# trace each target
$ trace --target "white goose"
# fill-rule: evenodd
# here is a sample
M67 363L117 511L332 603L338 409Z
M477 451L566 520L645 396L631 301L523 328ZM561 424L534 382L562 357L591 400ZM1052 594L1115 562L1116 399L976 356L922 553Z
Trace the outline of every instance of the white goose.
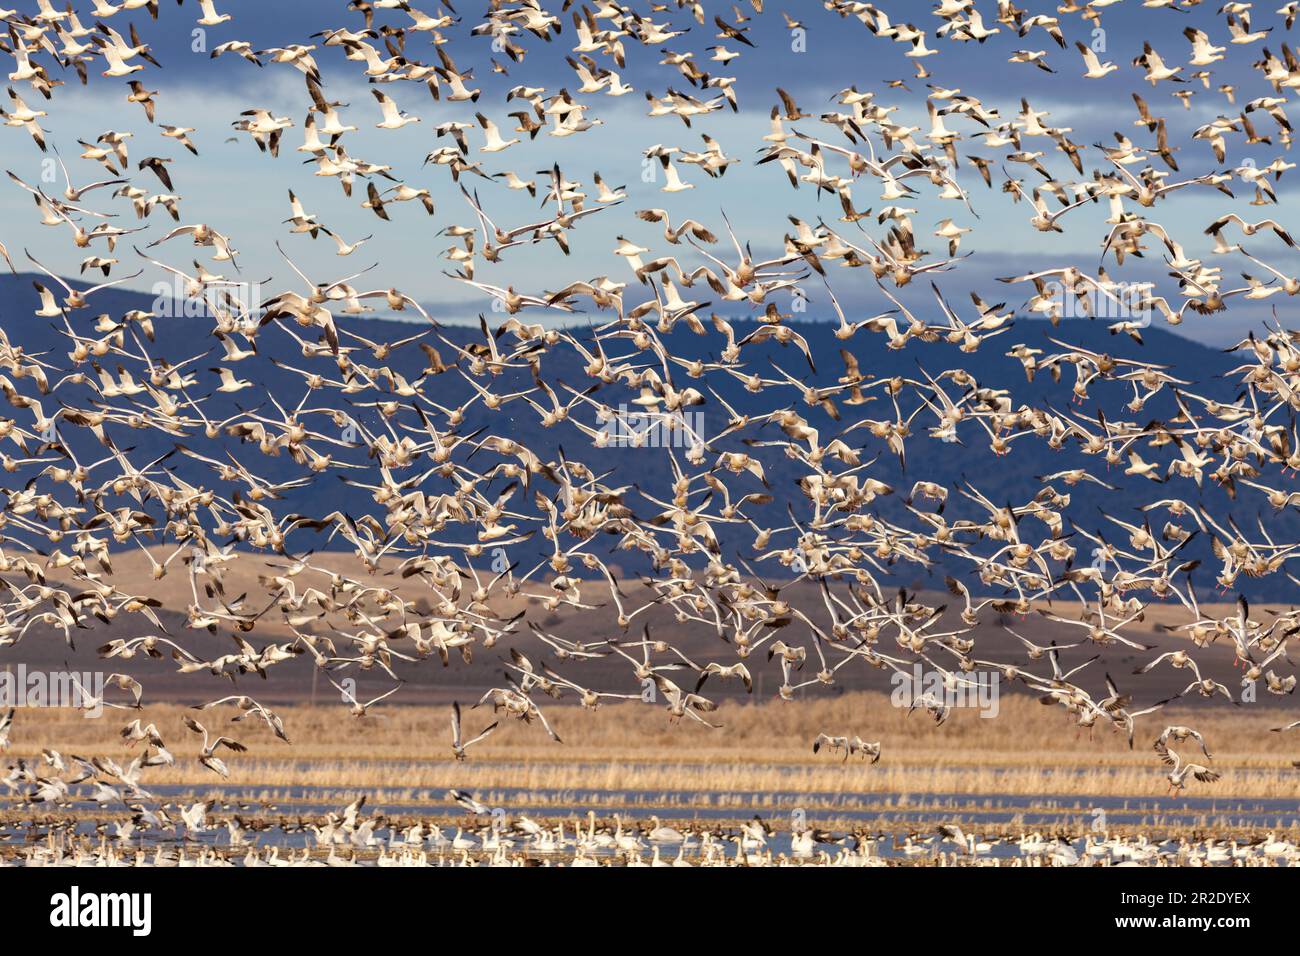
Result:
M206 768L224 777L229 777L229 770L223 761L215 755L215 751L223 746L235 753L245 752L247 749L243 744L222 735L212 740L207 729L187 714L183 719L184 725L195 734L201 734L203 738L199 760L200 764Z
M651 828L645 836L651 843L674 844L683 844L687 842L689 836L670 826L662 825L658 816L651 816Z

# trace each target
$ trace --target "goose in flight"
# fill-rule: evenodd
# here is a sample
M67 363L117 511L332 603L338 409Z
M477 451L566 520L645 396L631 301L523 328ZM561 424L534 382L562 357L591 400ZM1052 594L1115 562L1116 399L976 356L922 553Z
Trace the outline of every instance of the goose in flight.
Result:
M494 721L476 736L466 741L462 741L461 709L458 702L453 702L451 723L452 733L452 749L454 757L459 761L464 761L467 757L467 751L470 746L485 739L497 728L498 722Z
M223 745L232 752L241 753L248 750L243 744L222 735L211 740L208 729L186 714L182 719L184 724L190 731L203 737L199 759L201 765L223 777L229 777L229 771L226 765L215 753Z
M517 138L506 140L502 137L499 128L490 119L480 112L474 115L483 131L485 140L484 145L480 148L480 152L491 153L500 152L520 142Z
M142 727L140 719L134 719L121 732L121 737L131 746L141 741L147 741L153 747L165 749L164 743L155 725L151 723Z
M1187 777L1191 776L1200 782L1211 783L1220 780L1220 774L1203 765L1190 762L1184 763L1176 752L1166 748L1161 758L1173 768L1167 775L1170 793L1184 789Z
M1120 69L1116 64L1110 62L1102 63L1097 54L1092 48L1076 40L1076 47L1082 56L1087 69L1083 76L1088 79L1100 79Z
M125 674L115 673L104 677L105 686L110 685L129 692L134 700L131 704L120 704L108 701L103 693L96 694L84 686L75 674L69 673L69 678L80 697L80 708L93 711L103 707L118 709L131 709L140 710L143 687L135 678Z
M38 120L48 115L46 111L33 110L26 103L11 87L7 91L12 103L11 108L7 111L0 109L0 117L3 117L5 126L25 129L42 152L47 152L45 133Z
M1168 752L1167 742L1171 740L1180 743L1188 739L1194 739L1201 749L1207 760L1213 757L1208 751L1206 743L1202 735L1192 728L1182 725L1172 725L1165 728L1153 746L1157 752L1163 755Z
M250 697L243 695L230 695L194 707L193 709L202 711L229 704L242 711L232 718L231 722L240 722L251 716L261 719L277 737L286 743L290 743L282 719L274 712Z
M64 289L65 294L64 305L67 309L76 310L88 307L90 297L96 292L122 284L138 277L142 271L97 285L82 291L75 290L62 278L45 267L40 261L35 259L28 251L23 250L29 260ZM46 293L42 291L43 312L49 312L51 307ZM38 291L43 288L38 285Z
M486 815L492 813L491 808L475 799L472 793L455 789L448 790L448 796L468 813L475 815Z
M377 128L388 130L396 130L421 121L420 117L407 114L401 111L393 99L381 91L373 88L371 92L379 104L383 115L382 121L377 124Z
M209 27L219 26L232 20L232 16L228 14L218 14L215 7L215 0L197 0L200 8L201 16L196 21L200 26Z
M344 702L348 705L352 716L358 718L367 717L369 708L396 693L401 687L404 682L400 681L392 688L380 695L363 703L358 700L353 691L340 684L330 677L329 681L340 693Z
M673 682L656 670L651 677L659 691L664 695L670 715L670 720L679 720L684 716L688 716L701 723L716 729L718 725L711 724L699 714L716 711L716 703L697 694L685 692Z
M824 746L832 752L844 751L844 761L847 761L849 754L848 744L850 739L846 736L832 736L820 732L813 741L812 748L814 755Z

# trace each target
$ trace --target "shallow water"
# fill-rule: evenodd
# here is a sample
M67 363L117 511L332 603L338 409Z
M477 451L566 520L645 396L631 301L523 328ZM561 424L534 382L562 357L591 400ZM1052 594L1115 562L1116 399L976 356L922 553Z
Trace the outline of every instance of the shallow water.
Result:
M791 828L934 833L940 824L956 824L977 835L1007 828L1049 832L1060 829L1080 836L1112 826L1138 826L1154 840L1176 828L1189 826L1223 832L1300 827L1300 801L1292 799L1228 798L1201 796L1082 797L1055 795L933 793L921 794L867 794L727 791L539 790L493 788L476 796L511 820L524 813L539 819L573 819L567 832L591 810L603 818L619 811L629 827L654 815L685 828L720 826L757 815L778 829L767 841L773 852L791 854ZM356 796L345 788L319 787L258 788L224 785L203 787L161 786L150 789L158 800L183 804L200 798L218 800L210 817L223 820L233 815L274 823L270 829L249 833L253 846L299 851L316 843L311 832L287 832L278 825L282 818L312 820L338 811ZM417 818L440 824L449 837L460 826L477 831L489 825L489 818L469 816L443 792L390 786L372 792L362 815L379 814L409 823ZM224 822L182 839L178 830L138 832L128 846L152 852L157 846L230 846ZM105 807L80 799L64 809L80 818L71 831L95 840L97 820L123 819L129 811L121 805ZM48 828L0 827L0 847L45 842ZM875 855L894 860L905 855L891 837L875 841ZM1015 843L996 843L989 855L1003 860L1021 855ZM958 849L949 843L929 846L918 858ZM664 857L676 857L677 846L665 846ZM40 807L40 813L55 813L55 807ZM1081 836L1073 847L1083 849Z
M941 816L947 814L993 818L1022 812L1045 818L1089 816L1098 808L1111 816L1150 815L1279 818L1300 823L1300 800L1284 798L1228 798L1205 796L1106 796L942 793L913 794L771 791L524 789L496 787L477 792L477 798L512 813L531 810L551 817L623 809L677 819L718 819L756 814L783 816L801 808L811 820L817 817L865 820L880 816ZM212 797L223 801L248 805L248 813L257 811L264 800L285 813L325 814L354 798L356 792L342 787L250 787L242 785L188 786L151 786L155 798L172 801ZM403 815L460 814L461 810L443 791L421 788L368 788L368 809ZM71 807L90 811L101 806L89 800L77 800Z

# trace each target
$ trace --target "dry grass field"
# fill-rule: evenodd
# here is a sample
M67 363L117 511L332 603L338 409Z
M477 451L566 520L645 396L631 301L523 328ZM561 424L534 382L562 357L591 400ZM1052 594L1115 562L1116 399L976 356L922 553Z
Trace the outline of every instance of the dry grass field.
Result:
M209 727L246 743L248 753L226 755L231 777L225 781L197 764L197 739L182 728L183 707L150 705L138 716L157 725L177 759L177 766L150 769L144 785L183 785L201 794L204 787L225 783L245 792L305 786L363 790L378 788L419 790L511 788L532 791L613 791L652 798L669 792L870 795L926 794L1155 797L1169 790L1151 743L1166 723L1193 722L1208 740L1220 781L1211 785L1189 781L1187 796L1287 798L1300 792L1300 736L1270 732L1280 716L1276 709L1167 710L1140 723L1133 750L1108 727L1080 733L1063 713L1024 696L1004 696L998 718L981 718L975 710L958 710L939 728L920 711L909 715L880 694L854 693L831 699L790 703L726 704L715 714L723 726L715 731L696 723L670 724L666 714L646 703L609 704L592 711L557 704L549 713L565 743L553 743L539 728L504 718L500 731L472 750L470 761L456 763L449 749L449 707L393 706L361 720L348 717L343 707L290 706L280 710L293 744L288 747L254 719L229 724L234 709L213 710L199 716ZM123 762L131 755L117 734L134 713L114 710L95 720L70 710L20 711L9 756L37 760L43 747L86 756L105 754ZM878 764L811 750L811 740L821 731L880 741L884 752ZM487 707L465 712L471 734L494 719Z

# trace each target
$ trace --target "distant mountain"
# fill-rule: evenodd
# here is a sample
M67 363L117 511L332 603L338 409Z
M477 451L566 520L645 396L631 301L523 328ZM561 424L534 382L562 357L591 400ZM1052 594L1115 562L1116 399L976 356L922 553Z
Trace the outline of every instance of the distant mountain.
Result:
M893 485L895 493L876 500L880 516L912 528L919 524L903 507L911 483L922 477L952 488L944 518L980 518L980 509L957 492L957 486L972 486L996 504L1025 504L1043 486L1037 477L1077 466L1097 471L1116 491L1090 483L1052 485L1070 495L1066 530L1100 531L1120 543L1128 537L1101 513L1141 524L1140 505L1170 496L1203 503L1217 516L1232 514L1248 536L1262 524L1283 541L1300 539L1300 520L1292 510L1280 516L1254 491L1234 502L1217 487L1176 478L1165 485L1107 470L1101 457L1083 455L1070 443L1057 453L1035 436L1014 441L1005 457L995 456L979 423L962 424L960 445L927 437L937 418L924 408L912 419L906 466L863 426L843 436L871 465L860 473ZM922 379L922 368L937 380L946 370L965 369L982 388L1006 391L1012 403L1070 411L1074 380L1041 374L1028 382L1019 361L1005 354L1017 343L1057 352L1049 337L1110 355L1160 362L1197 394L1230 402L1240 391L1225 375L1239 359L1155 328L1144 330L1145 346L1108 333L1104 322L1070 321L1058 326L1023 320L970 355L942 342L887 349L884 336L862 331L845 343L825 324L790 324L806 340L818 367L814 373L798 348L771 343L744 347L745 370L771 380L789 376L810 387L831 386L844 374L841 348L855 355L865 375ZM258 386L228 395L214 392L203 407L214 422L247 410L278 418L274 404L343 410L373 432L414 427L414 415L399 415L386 424L375 403L406 400L371 390L345 397L331 387L308 393L303 376L271 361L337 378L333 361L304 358L297 343L271 324L257 337L258 355L231 365L212 335L212 319L182 315L154 319L157 342L140 341L154 360L184 361L199 381L190 396L206 397L219 382L210 369L223 365ZM536 412L518 401L493 412L475 400L458 432L514 438L545 460L580 459L612 485L628 485L663 501L672 498L672 455L681 463L687 449L597 447L570 422L544 429ZM779 401L803 414L825 442L862 419L893 419L893 403L879 388L865 405L838 404L839 422L788 387L751 392L739 377L718 369L694 380L682 366L668 369L677 388L696 387L706 396L691 417L710 438L725 430L729 417L718 397L740 415L761 416ZM311 474L287 456L267 457L227 436L211 442L199 431L181 440L151 429L114 428L109 431L137 466L171 453L162 466L191 483L221 484L209 466L175 452L178 442L215 459L231 454L273 483ZM727 476L731 495L769 491L773 503L745 509L759 525L789 526L791 511L802 525L813 515L797 483L808 468L787 458L780 447L745 447L734 435L716 443L717 450L747 450L762 462L770 491L751 475ZM33 316L39 304L30 275L0 277L0 324L12 344L54 366L68 370L70 343L58 320ZM368 491L345 484L334 470L285 495L276 511L321 515L337 509L354 517L383 514ZM93 337L96 317L156 308L154 296L114 288L96 293L70 320L77 336ZM563 401L590 384L582 357L566 346L547 351L541 371ZM974 583L969 562L937 554L933 568L903 563L887 570L896 585L941 587L944 574L957 573ZM428 363L418 344L405 345L380 363L361 343L343 336L361 365L386 366L414 383ZM381 318L339 316L339 326L377 343L414 336L425 324ZM420 388L429 401L455 409L476 396L470 382L456 370L425 377ZM676 357L714 361L725 343L716 331L700 337L681 324L664 339ZM61 404L87 409L98 398L89 387L66 382L43 398L28 381L19 390L39 399L47 415ZM1105 408L1113 418L1136 393L1127 382L1092 383L1084 412ZM1293 600L1297 590L1282 576L1238 582L1252 599ZM753 562L753 528L739 524L718 527L724 551ZM82 428L62 427L60 434L83 464L103 458L102 450ZM1127 418L1143 424L1178 414L1168 388ZM1208 535L1200 535L1183 553L1207 562L1197 577L1200 591L1212 588L1214 566ZM530 569L550 552L539 533L530 542L509 548L510 560ZM110 353L97 361L108 372L128 369L138 382L149 380L145 362ZM620 384L600 388L594 400L635 411L637 392ZM532 387L528 369L507 371L487 384L500 394ZM477 325L454 325L438 330L452 343L484 342ZM455 458L482 473L506 459L485 450ZM635 551L605 556L631 574L646 570ZM1026 517L1020 533L1034 544L1050 535L1044 523ZM633 492L627 498L638 518L647 519L662 509ZM37 473L31 467L0 478L0 487L19 488ZM753 439L783 441L781 430L771 424L744 432ZM334 449L336 460L367 464L366 452ZM292 539L299 550L327 545L307 531ZM452 489L446 480L432 475L420 487L431 494ZM32 412L0 406L0 413L29 427ZM1077 562L1090 563L1092 544L1076 534ZM423 339L451 362L454 350L430 334ZM789 573L770 560L754 569L776 578ZM1142 450L1144 458L1168 462L1171 449ZM575 408L573 416L594 425L594 408ZM900 399L906 413L918 404L910 388ZM589 345L592 333L585 321L573 333ZM1150 522L1157 534L1167 517L1153 511ZM371 483L365 471L345 473L359 482ZM544 494L555 494L545 478L535 478ZM292 331L314 340L316 332L289 325ZM738 339L754 326L735 322ZM490 323L499 326L506 316L488 312ZM497 341L502 348L514 347L508 333ZM311 415L314 429L330 420ZM133 400L153 407L147 393ZM508 479L496 478L493 488L504 489ZM962 390L945 380L950 395Z

